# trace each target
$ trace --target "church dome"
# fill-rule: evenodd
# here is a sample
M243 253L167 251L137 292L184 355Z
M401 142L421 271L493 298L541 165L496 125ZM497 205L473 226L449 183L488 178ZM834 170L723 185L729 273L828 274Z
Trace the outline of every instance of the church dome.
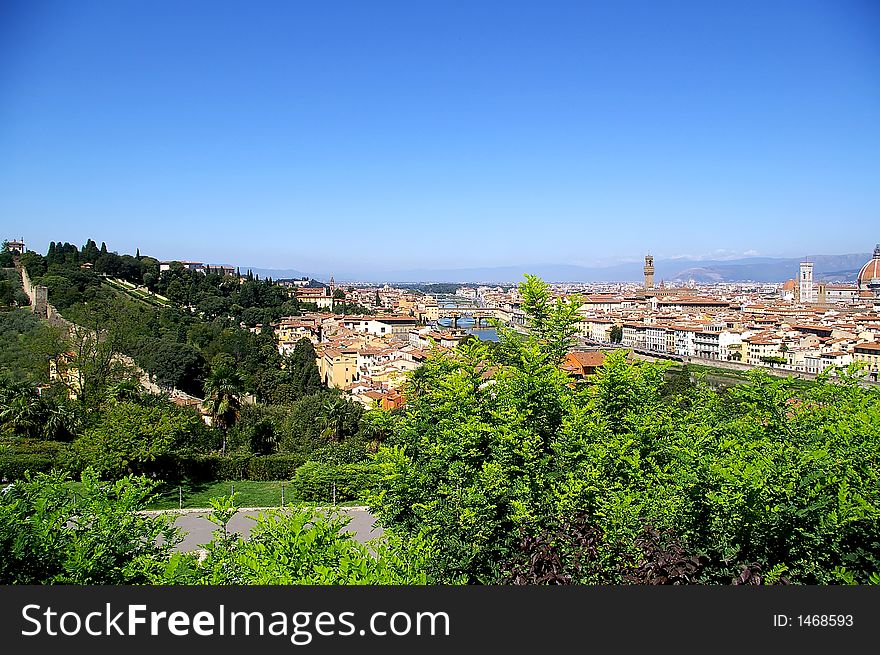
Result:
M880 243L874 249L873 258L864 265L859 272L857 280L859 289L868 289L870 283L874 280L880 281Z

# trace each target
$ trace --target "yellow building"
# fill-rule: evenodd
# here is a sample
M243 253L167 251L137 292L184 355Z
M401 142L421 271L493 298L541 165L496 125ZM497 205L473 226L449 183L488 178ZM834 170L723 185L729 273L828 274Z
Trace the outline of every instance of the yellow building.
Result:
M784 358L784 354L781 349L782 340L762 335L758 335L745 339L747 345L748 359L746 363L753 366L768 366L766 358Z
M286 354L292 352L297 344L301 339L305 338L317 345L319 342L320 327L315 320L296 319L282 319L275 328L276 337L280 354Z
M358 370L357 365L357 349L353 348L338 349L334 348L326 348L318 359L318 366L322 381L330 388L344 389L357 379Z
M72 352L67 352L49 360L49 378L50 382L61 382L68 388L68 395L71 400L75 400L82 391L82 381L78 367L71 364L76 355Z

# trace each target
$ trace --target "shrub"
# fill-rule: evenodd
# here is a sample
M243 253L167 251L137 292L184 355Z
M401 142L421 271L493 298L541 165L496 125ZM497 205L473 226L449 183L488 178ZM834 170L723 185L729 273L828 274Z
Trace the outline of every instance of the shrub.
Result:
M0 442L0 480L16 480L24 478L25 472L29 470L32 475L41 472L48 472L54 469L70 470L69 445L59 442L15 438L7 441Z
M28 476L0 495L0 584L18 584L129 585L146 583L148 573L163 568L172 549L179 540L167 517L152 517L139 514L153 490L153 484L144 478L127 478L111 483L101 482L91 473L83 474L75 495L71 492L68 480L60 473Z
M291 478L299 465L303 463L303 458L297 455L281 454L262 456L235 454L223 456L215 454L177 456L173 461L173 465L167 467L167 471L158 472L158 476L166 480L189 480L195 482L203 482L223 480L282 480Z
M333 486L335 483L335 498L337 502L361 499L376 483L379 473L377 467L371 463L344 464L338 465L309 461L298 468L292 480L292 491L300 500L316 502L333 502Z
M297 467L303 463L302 457L295 455L275 454L277 455L257 456L253 457L248 461L247 470L247 478L250 480L263 480L265 481L290 479L297 470Z
M55 462L54 458L46 454L7 452L0 452L0 481L22 480L28 472L33 475L39 473L47 473L53 469Z
M208 454L204 455L177 456L174 475L169 477L194 481L235 480L247 479L248 463L252 456L246 455L232 455L222 456L215 454Z

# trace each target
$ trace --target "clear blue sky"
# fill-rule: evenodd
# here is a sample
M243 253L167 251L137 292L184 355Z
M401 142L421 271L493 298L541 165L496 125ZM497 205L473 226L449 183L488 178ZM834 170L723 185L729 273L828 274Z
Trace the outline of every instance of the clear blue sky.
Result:
M4 236L23 236L41 250L52 240L103 240L114 250L221 263L307 270L482 266L546 262L594 265L651 251L657 256L868 252L880 237L880 5L870 0L670 2L295 2L158 1L50 2L5 0L0 6L0 222Z

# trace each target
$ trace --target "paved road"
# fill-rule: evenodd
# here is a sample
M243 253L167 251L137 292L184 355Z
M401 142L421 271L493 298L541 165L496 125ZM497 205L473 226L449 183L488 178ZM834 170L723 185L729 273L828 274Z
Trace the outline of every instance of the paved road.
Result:
M174 523L185 535L184 540L176 546L176 550L186 552L196 550L206 543L211 541L213 531L217 529L217 525L205 518L207 512L194 512L180 515L176 518ZM340 508L342 512L352 517L345 531L354 533L355 539L364 542L382 535L382 529L374 526L375 519L368 511L358 508ZM249 535L255 517L261 512L258 510L240 510L230 521L228 525L229 530L242 534L245 538Z

